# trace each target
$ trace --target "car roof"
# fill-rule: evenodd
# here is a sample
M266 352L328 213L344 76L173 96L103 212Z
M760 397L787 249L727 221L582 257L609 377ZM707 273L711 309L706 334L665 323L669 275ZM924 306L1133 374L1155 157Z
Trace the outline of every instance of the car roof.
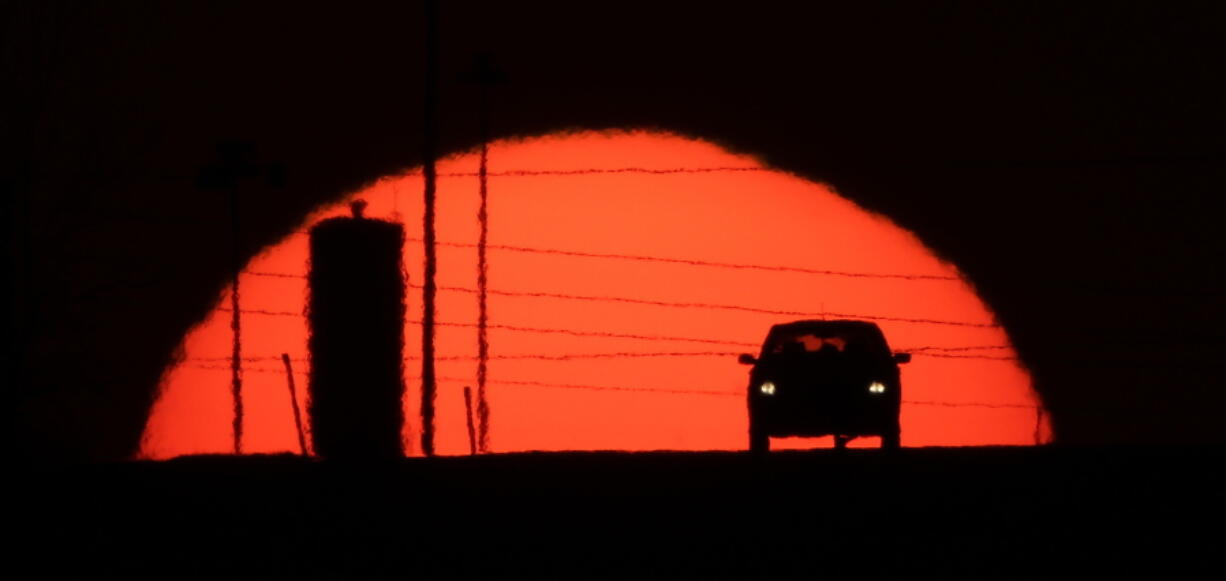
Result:
M803 320L773 325L770 332L772 335L778 333L810 332L820 335L827 334L851 334L860 335L864 334L881 335L879 327L874 323L868 321L850 320Z

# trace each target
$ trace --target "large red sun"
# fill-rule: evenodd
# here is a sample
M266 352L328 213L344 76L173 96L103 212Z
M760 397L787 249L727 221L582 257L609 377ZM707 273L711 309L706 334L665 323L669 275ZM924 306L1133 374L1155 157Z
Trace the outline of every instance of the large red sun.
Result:
M736 353L756 351L771 324L806 318L860 318L878 322L895 351L911 351L915 359L903 368L902 445L1031 445L1050 433L1027 371L1018 363L1005 331L952 265L937 258L911 233L837 195L830 187L798 178L704 142L658 132L569 134L491 144L489 160L489 393L491 450L737 450L747 446L746 368L736 363ZM291 355L300 388L305 387L309 363L305 320L307 237L298 232L254 257L241 274L245 428L241 449L252 454L299 450L282 353ZM468 454L463 388L476 385L477 321L478 157L467 153L438 163L439 272L436 452ZM185 336L180 359L167 369L142 442L142 458L233 451L229 358L231 338L227 290L211 314ZM417 171L388 176L305 219L302 230L325 217L347 215L351 198L368 201L367 216L404 223L409 240L404 249L409 322L405 330L405 450L420 455L419 391L422 260L422 176ZM829 445L828 441L776 440L775 447Z

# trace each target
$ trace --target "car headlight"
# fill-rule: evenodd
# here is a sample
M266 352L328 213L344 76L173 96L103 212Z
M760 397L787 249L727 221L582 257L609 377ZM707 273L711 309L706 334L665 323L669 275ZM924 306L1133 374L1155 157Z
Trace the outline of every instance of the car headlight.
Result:
M774 395L776 392L776 385L770 381L766 381L759 385L759 392L764 395Z
M883 383L878 381L874 381L868 385L868 391L873 394L882 394L886 392L886 387Z

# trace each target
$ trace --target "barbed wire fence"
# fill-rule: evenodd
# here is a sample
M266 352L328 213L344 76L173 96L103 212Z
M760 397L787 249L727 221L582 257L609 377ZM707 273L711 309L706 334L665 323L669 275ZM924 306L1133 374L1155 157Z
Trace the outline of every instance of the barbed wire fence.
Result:
M437 246L515 253L616 261L625 261L760 272L778 272L860 279L917 282L961 281L958 276L883 272L861 272L785 265L726 262L691 258L498 244L480 244L452 241L436 241ZM663 300L641 297L584 295L542 290L515 290L453 286L438 286L440 292L477 294L483 292L496 296L624 304L676 309L697 309L811 318L836 318L973 328L1000 328L997 323L858 313L818 312L763 308L759 306ZM618 332L604 330L525 326L490 322L483 326L504 331L660 342L680 342L757 349L761 344L711 337L694 337ZM483 172L486 177L576 176L618 174L668 175L771 171L761 167L654 168L626 167L565 169L517 170ZM559 361L676 357L703 358L732 357L741 352L727 351L622 351L548 354L536 353L486 355L489 360L522 360ZM530 387L721 397L745 397L745 391L737 392L621 385L559 384L539 381L486 378L490 384ZM897 349L922 357L959 360L988 360L1018 362L1016 356L987 353L1011 350L1007 345L973 346L919 346ZM1035 444L1042 443L1041 430L1045 411L1041 404L904 400L906 405L1036 410ZM242 356L243 372L284 374L283 368L245 365L282 359L278 355ZM192 368L231 370L232 357L198 357L189 359ZM304 317L304 313L241 307L240 314L281 317ZM256 277L305 280L306 274L245 270L243 274ZM483 177L480 172L439 172L438 177ZM477 328L479 324L454 321L435 321L434 325ZM478 356L435 356L439 361L477 360ZM461 377L437 377L444 381L470 381ZM424 244L424 238L407 238L408 243ZM133 216L131 221L157 220L146 216ZM310 231L298 228L291 235L307 235ZM406 357L405 361L420 361L422 357ZM216 311L231 312L230 308L219 306ZM422 321L410 320L409 325L422 325ZM423 285L407 285L421 291Z
M744 351L611 351L603 352L544 354L540 353L496 354L487 356L491 360L533 360L553 362L561 361L683 357L696 358L732 358ZM713 337L650 335L556 327L533 327L490 323L488 328L530 333L557 334L588 337L631 339L650 342L689 342L757 349L761 344ZM698 388L687 389L618 385L564 384L529 380L487 379L488 383L498 385L598 391L744 398L745 391L716 391ZM989 353L1011 350L1008 345L975 345L953 346L922 345L897 349L917 356L944 359L973 359L1017 362L1017 357ZM671 303L660 301L622 297L594 297L559 293L505 292L494 289L489 291L493 295L631 303L670 308L704 308L722 310L746 310L738 305L716 305L701 303ZM960 408L1001 409L1028 409L1036 412L1035 443L1042 444L1043 410L1041 405L1033 404L924 400L902 400L907 405ZM852 318L892 320L920 324L965 326L991 328L996 324L916 318L895 317L889 318L863 314L843 314ZM251 314L284 317L303 317L303 313L250 309ZM472 355L436 356L437 361L478 361L479 357ZM247 274L282 278L298 278L294 274L253 271ZM475 328L477 323L436 321L436 325ZM753 308L753 312L783 313L800 316L816 316L812 313L767 310ZM472 293L474 289L440 286L438 290ZM280 373L276 368L250 368L255 373ZM440 381L467 382L465 378L439 376ZM251 362L272 361L275 355L261 358L251 358ZM405 357L406 362L419 361L421 357ZM218 366L198 365L194 367L210 369ZM407 324L422 324L410 319Z

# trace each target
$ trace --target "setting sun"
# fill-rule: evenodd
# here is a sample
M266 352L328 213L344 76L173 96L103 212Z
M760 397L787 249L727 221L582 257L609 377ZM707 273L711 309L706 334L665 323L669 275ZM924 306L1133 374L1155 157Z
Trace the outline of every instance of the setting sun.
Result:
M903 446L1026 445L1050 438L1046 417L1005 331L955 267L934 255L911 233L839 196L830 186L771 169L753 158L728 152L712 144L669 134L645 132L589 133L494 142L490 145L488 274L490 450L740 450L747 446L746 372L736 355L757 352L770 325L801 319L863 319L879 324L893 350L915 356L902 370L902 442ZM367 217L406 225L405 452L421 455L420 394L423 176L412 172L386 176L305 218L298 232L267 248L246 265L241 276L244 428L244 453L296 452L300 447L281 353L289 354L301 392L307 384L307 228L325 218L349 215L349 200L365 200ZM465 153L439 161L436 452L448 455L469 453L463 388L477 385L478 155ZM168 366L142 442L142 458L232 451L229 298L225 292L210 315L184 337L180 359ZM828 446L827 440L777 440L777 448ZM869 437L852 445L875 445Z

